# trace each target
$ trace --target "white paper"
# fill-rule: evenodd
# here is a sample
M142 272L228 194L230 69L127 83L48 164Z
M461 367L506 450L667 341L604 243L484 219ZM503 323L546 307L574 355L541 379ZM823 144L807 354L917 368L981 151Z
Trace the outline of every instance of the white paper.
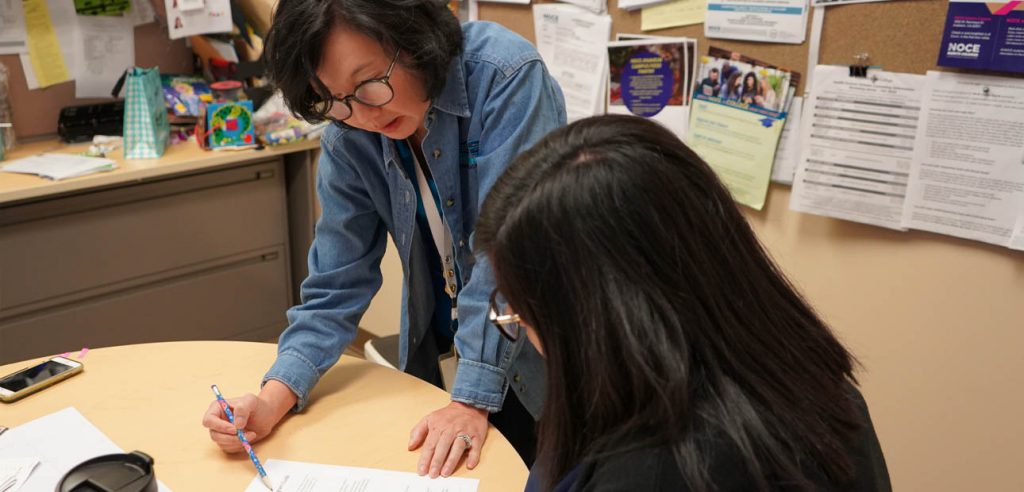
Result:
M204 0L177 0L178 7L180 11L186 12L200 10L204 8L205 4Z
M779 183L792 184L800 158L800 139L803 103L803 97L793 97L787 115L786 122L777 149L772 171L771 181Z
M39 88L39 84L34 72L30 57L28 53L19 54L19 59L21 63L28 90L34 90Z
M147 24L155 21L155 11L150 0L132 0L131 4L132 6L130 10L125 15L126 18L131 19L133 25L135 26Z
M1024 205L1024 80L1009 78L939 72L928 72L925 95L926 105L917 135L918 141L914 156L915 169L911 172L903 226L1001 245L1008 246Z
M113 87L127 69L134 65L135 56L134 47L134 25L131 19L120 17L96 16L81 16L78 20L78 37L74 76L76 98L110 98Z
M566 103L567 117L570 122L600 113L596 108L603 108L603 81L607 70L606 47L611 31L611 18L607 15L598 15L576 6L561 4L540 4L533 7L537 47L549 71L561 87Z
M1012 237L1009 247L1013 249L1024 251L1024 207L1020 211L1020 212L1013 236Z
M607 12L607 0L560 0L561 2L576 5L587 9L597 14L602 14Z
M24 22L24 14L21 0L0 0L0 55L5 54L19 54L28 52L27 35Z
M618 7L623 10L633 10L648 6L660 4L665 3L670 0L618 0Z
M238 63L239 59L236 51L233 45L230 43L211 38L205 39L218 53L223 60L230 62Z
M497 3L501 3L522 4L530 4L530 0L477 0L481 2Z
M805 109L801 133L801 158L793 183L790 206L793 210L860 222L900 230L903 206L912 159L923 93L924 76L870 70L867 77L850 77L847 66L818 66L815 70L813 87Z
M275 492L327 492L350 491L393 491L416 492L477 492L479 480L453 477L431 479L413 473L288 461L271 459L263 465L275 488ZM266 488L257 475L247 488L245 492L265 492Z
M17 492L27 481L32 472L39 463L39 458L29 458L11 459L13 458L0 459L0 491L7 492Z
M206 0L202 9L184 11L179 4L180 0L165 0L165 5L170 39L178 39L194 35L230 32L233 27L229 0Z
M807 19L807 0L708 0L707 11L705 19L705 36L709 38L720 38L779 43L800 44L805 40Z
M825 6L845 4L854 3L864 3L875 2L888 1L886 0L812 0L812 5L816 7L819 6Z
M108 171L117 168L115 161L103 158L89 157L70 154L54 154L41 154L24 158L12 160L3 164L0 169L5 172L38 175L45 178L57 180L81 176L98 172Z
M0 439L0 459L34 457L41 461L29 477L24 490L31 491L51 491L55 489L60 479L75 466L91 458L108 454L123 453L123 451L73 407L69 407L62 410L21 425L7 431ZM160 482L159 490L163 492L171 491Z

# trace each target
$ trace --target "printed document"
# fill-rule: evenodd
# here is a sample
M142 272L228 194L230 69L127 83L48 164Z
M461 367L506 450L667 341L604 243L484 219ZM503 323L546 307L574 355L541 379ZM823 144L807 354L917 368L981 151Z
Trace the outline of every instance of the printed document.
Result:
M21 0L0 0L0 55L5 54L19 54L28 52L27 35L25 27L23 9Z
M800 160L800 138L803 104L803 98L793 96L776 152L771 178L774 183L792 184L794 176Z
M270 459L264 463L264 467L275 488L275 492L327 492L350 491L392 491L415 492L476 492L480 480L454 477L432 479L428 477L422 477L413 473L289 461ZM266 488L257 474L245 492L265 492Z
M590 116L603 113L604 107L603 93L606 68L606 45L610 37L612 19L607 15L598 15L576 6L565 4L540 4L533 7L537 47L549 71L561 87L565 99L568 121L572 122Z
M1024 251L1024 208L1022 208L1009 246L1010 248Z
M1024 79L937 72L928 72L925 94L925 107L920 125L904 215L903 226L1006 246L1010 244L1012 234L1024 207Z
M805 109L801 134L801 159L794 179L790 205L793 210L902 230L901 222L903 206L914 149L923 92L924 76L869 70L867 77L850 77L848 66L819 66L815 69L813 86Z
M807 0L708 0L705 22L705 36L709 38L722 38L775 43L801 44L805 40L808 8Z
M134 65L135 56L134 47L134 25L132 19L118 16L79 16L77 32L79 39L76 44L75 77L75 98L109 98L115 84L128 68Z

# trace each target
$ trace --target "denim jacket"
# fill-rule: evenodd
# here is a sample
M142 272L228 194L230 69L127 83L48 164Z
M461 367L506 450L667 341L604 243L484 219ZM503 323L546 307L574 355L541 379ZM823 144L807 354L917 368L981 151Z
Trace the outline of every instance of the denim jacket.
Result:
M461 357L451 393L452 399L494 412L500 410L509 384L531 414L538 416L543 396L543 361L528 342L508 343L487 319L489 296L496 284L487 258L472 253L474 225L481 204L492 185L512 159L566 121L563 96L534 47L521 37L494 23L477 22L464 25L464 53L452 63L443 92L433 100L424 121L427 132L421 147L439 193L443 213L452 236L463 287L458 296L459 327L454 340ZM332 124L322 137L317 186L322 212L308 256L309 276L301 285L301 304L288 310L289 326L279 339L278 357L263 380L280 380L298 396L297 411L306 406L311 389L353 339L360 320L382 283L380 264L389 234L397 248L403 267L402 313L400 331L400 369L432 382L438 382L437 348L430 325L435 299L423 248L434 246L421 238L416 225L415 176L406 176L392 141L383 135Z

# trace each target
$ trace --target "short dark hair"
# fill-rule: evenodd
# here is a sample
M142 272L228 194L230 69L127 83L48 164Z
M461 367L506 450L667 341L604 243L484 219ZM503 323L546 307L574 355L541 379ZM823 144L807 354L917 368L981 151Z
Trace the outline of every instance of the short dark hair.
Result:
M714 68L711 68L709 73L719 73L719 69L716 67L712 67Z
M844 445L865 424L851 394L853 358L770 259L723 185L705 162L664 127L641 117L608 115L584 119L557 130L517 158L491 188L477 220L475 246L492 261L500 291L524 321L534 327L547 359L547 394L539 429L538 465L546 491L576 465L639 445L670 445L689 490L714 490L707 473L714 458L707 454L707 429L731 444L746 465L746 473L761 490L782 482L793 490L815 489L819 469L838 484L851 479L855 467Z
M415 73L423 82L428 98L433 99L442 92L451 62L461 54L463 37L459 21L442 0L280 0L265 42L265 59L272 84L281 89L286 104L295 115L312 122L324 121L327 115L316 110L317 103L330 96L329 91L316 75L324 50L324 45L332 29L341 26L353 29L380 43L386 52L392 53L397 49L401 50L399 64Z

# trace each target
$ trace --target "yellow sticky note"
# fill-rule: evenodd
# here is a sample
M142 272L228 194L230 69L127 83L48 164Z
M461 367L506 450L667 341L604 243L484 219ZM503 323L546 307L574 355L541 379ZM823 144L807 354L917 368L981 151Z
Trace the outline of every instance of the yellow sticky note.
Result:
M44 0L24 0L23 5L30 60L37 80L40 87L45 87L71 80L51 19L49 10Z
M641 29L645 31L658 29L704 23L705 17L707 0L673 0L666 3L644 8L641 13Z

